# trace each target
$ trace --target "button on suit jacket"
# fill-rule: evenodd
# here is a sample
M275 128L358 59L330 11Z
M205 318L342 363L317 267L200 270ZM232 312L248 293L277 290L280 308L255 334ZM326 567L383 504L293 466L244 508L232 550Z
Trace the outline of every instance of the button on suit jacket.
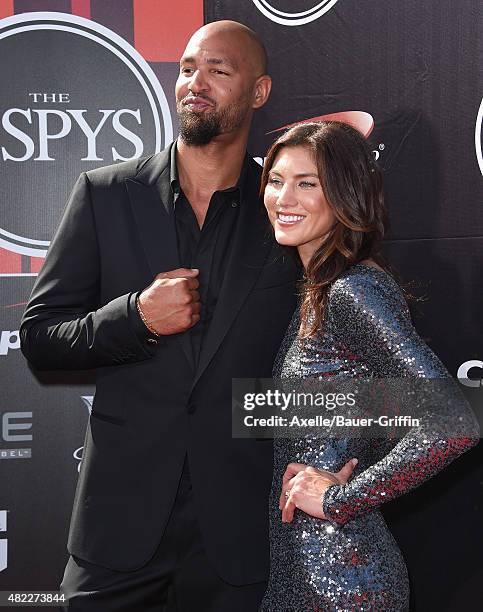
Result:
M68 552L90 562L116 570L133 570L147 563L159 544L173 504L186 453L188 457L197 514L207 553L221 577L232 585L266 580L268 571L268 497L272 476L272 443L265 441L231 438L231 378L270 377L273 362L295 306L295 281L300 271L293 261L285 256L275 241L258 195L261 168L251 159L247 170L246 189L233 238L233 246L213 318L203 342L198 365L194 366L188 334L165 335L153 344L132 307L133 295L150 284L157 273L180 267L170 193L169 148L159 154L83 173L77 181L36 282L21 324L21 347L26 357L38 369L96 369L96 392L86 434L83 462L76 491L68 542Z

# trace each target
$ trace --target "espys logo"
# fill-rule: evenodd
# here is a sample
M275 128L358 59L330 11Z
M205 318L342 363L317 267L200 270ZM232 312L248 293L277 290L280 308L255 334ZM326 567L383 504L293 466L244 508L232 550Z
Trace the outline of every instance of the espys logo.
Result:
M293 11L281 10L273 6L274 2L270 2L266 0L252 0L260 12L272 21L281 25L290 26L297 26L309 23L319 18L330 10L339 0L323 0L315 4L310 1L310 7L305 10L299 11Z
M155 74L140 54L117 34L93 21L64 13L40 12L16 15L0 21L0 56L5 59L0 66L1 81L9 85L0 89L0 164L2 175L0 198L9 205L3 208L0 232L0 247L13 253L31 257L44 257L53 231L57 225L68 193L80 172L119 161L132 159L148 153L161 151L173 138L171 116L165 94Z
M483 107L483 98L482 98L479 109L477 115L476 123L475 128L475 147L477 159L480 170L483 176L483 159L482 136Z

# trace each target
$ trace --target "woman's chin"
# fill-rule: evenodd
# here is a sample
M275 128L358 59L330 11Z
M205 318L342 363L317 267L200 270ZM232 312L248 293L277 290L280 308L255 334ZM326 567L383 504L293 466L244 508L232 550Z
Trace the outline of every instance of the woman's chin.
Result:
M291 246L295 247L300 243L293 237L288 236L283 232L282 232L275 230L275 238L277 242L281 245L286 246Z

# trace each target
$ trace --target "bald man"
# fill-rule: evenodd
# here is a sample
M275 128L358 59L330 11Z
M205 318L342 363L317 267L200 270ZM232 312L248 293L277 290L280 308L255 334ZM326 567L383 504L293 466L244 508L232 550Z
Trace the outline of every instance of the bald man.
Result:
M95 369L96 393L88 425L68 541L69 558L61 587L69 610L107 612L173 611L256 612L265 589L268 572L268 494L272 477L272 446L269 441L231 438L231 378L270 377L274 358L295 306L296 266L283 258L274 240L258 196L260 168L245 152L252 116L267 100L271 88L263 45L253 32L239 23L223 21L205 25L191 37L181 59L176 94L181 136L160 154L82 173L75 186L32 293L21 326L22 350L31 363L39 369Z

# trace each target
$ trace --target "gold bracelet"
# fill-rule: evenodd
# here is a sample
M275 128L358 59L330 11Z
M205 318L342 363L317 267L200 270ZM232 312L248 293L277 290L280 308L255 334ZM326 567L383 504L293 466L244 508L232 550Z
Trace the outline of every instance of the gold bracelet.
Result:
M144 324L149 331L157 337L159 337L159 335L150 325L146 319L146 318L141 308L139 301L139 295L136 299L136 304L137 310Z

